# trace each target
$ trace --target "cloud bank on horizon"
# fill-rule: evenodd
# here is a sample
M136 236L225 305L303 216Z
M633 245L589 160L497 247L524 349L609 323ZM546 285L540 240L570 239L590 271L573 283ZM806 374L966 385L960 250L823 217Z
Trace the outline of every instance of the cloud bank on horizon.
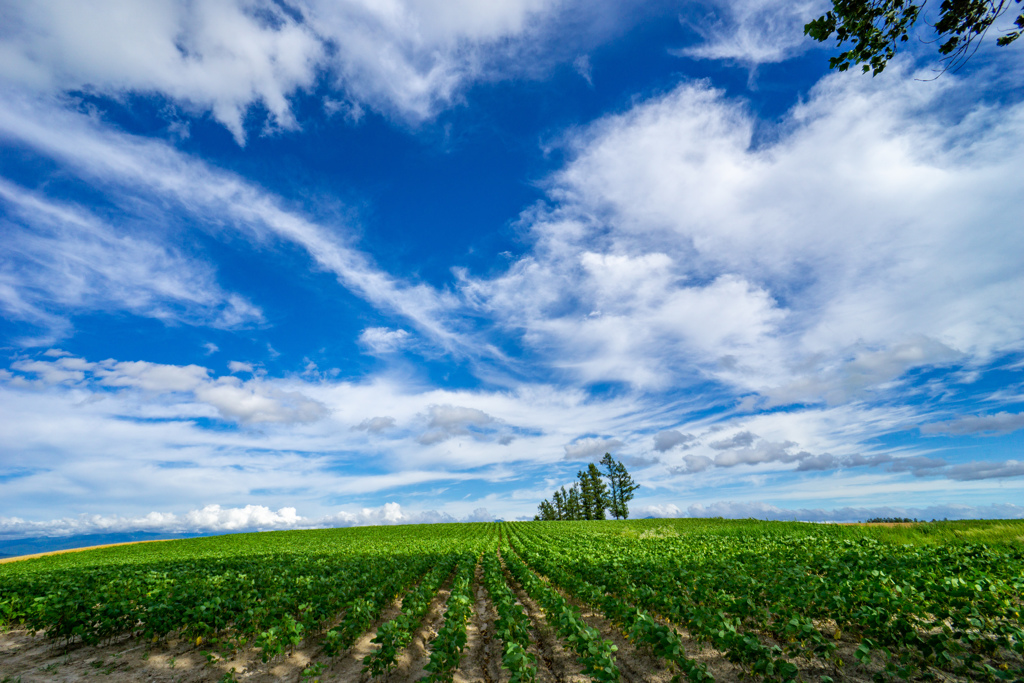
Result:
M877 77L827 73L827 53L801 34L822 3L585 3L404 1L394 3L229 1L207 5L164 0L145 12L122 0L73 2L0 3L0 147L0 320L6 359L0 371L0 533L8 537L136 530L215 531L531 517L538 501L608 450L624 461L641 485L633 514L849 521L873 516L1020 517L1024 488L1024 237L1016 200L1024 194L1024 102L1017 47L981 50L962 72L931 80L934 58L917 45Z

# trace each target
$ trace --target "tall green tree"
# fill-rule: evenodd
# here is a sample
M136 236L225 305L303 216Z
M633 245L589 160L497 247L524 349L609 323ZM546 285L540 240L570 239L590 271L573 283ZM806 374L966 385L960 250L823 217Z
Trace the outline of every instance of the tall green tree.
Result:
M591 520L602 520L606 518L605 510L609 503L608 490L596 465L591 462L586 471L582 470L578 472L579 483L582 495L582 503L584 519Z
M580 490L578 484L574 483L568 492L566 503L568 514L568 519L576 520L583 519L583 514L580 494Z
M553 496L553 505L556 515L556 519L561 520L566 519L565 499L564 488L556 490Z
M592 494L590 484L588 479L584 471L580 469L577 473L579 491L580 511L580 519L591 520Z
M533 519L541 521L551 521L559 519L553 505L548 500L544 500L538 507L539 511L538 515Z
M609 510L615 519L627 519L629 515L628 502L634 498L634 492L640 487L634 481L622 463L614 459L610 453L606 453L601 462L605 467L605 475L609 482Z
M908 0L832 0L832 9L822 16L806 24L804 33L819 42L825 42L834 35L839 46L849 43L849 48L829 60L830 68L845 71L854 65L862 65L862 70L877 75L896 54L900 45L908 41L910 30L921 17L927 1L915 2ZM938 19L931 25L946 68L958 68L969 59L996 20L1015 4L1020 5L1023 0L941 0ZM1016 41L1024 30L1024 11L1014 20L1014 27L996 40L997 45L1004 46Z

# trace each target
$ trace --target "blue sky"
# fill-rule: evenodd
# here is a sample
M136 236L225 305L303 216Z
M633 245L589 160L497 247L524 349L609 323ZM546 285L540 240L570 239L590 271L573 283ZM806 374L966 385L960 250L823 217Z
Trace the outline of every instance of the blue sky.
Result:
M933 46L917 38L879 77L827 71L831 48L806 41L801 27L827 7L818 1L644 2L226 0L216 3L0 2L0 535L7 537L117 531L197 532L378 523L532 517L538 502L608 450L625 462L642 486L633 503L634 516L728 516L845 521L873 516L1024 517L1024 229L1019 208L1024 142L1021 47L983 46L963 70L936 78Z

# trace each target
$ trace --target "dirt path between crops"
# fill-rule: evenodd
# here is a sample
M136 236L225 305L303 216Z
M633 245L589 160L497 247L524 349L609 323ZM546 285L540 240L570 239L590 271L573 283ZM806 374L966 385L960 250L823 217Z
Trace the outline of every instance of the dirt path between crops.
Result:
M508 672L501 669L502 653L502 646L495 633L495 623L498 616L484 585L482 564L478 563L475 569L473 588L475 600L473 613L467 625L467 644L458 670L454 676L453 683L502 683L509 679Z
M537 668L537 682L542 683L584 683L590 680L582 671L582 667L572 652L564 646L561 639L547 621L543 609L526 592L510 574L499 551L499 556L507 585L513 592L529 618L532 626L531 644L527 651L535 657Z

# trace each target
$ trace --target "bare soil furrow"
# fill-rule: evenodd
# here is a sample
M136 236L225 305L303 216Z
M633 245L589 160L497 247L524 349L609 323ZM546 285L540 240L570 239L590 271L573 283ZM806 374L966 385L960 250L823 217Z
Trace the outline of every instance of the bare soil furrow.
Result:
M427 613L409 644L398 656L396 669L383 680L389 683L400 683L417 681L428 673L424 668L429 661L430 655L429 648L430 641L436 636L444 621L445 606L450 595L450 590L452 581L450 576L448 581L438 592L431 604Z
M538 665L537 680L541 683L580 683L589 682L590 678L582 673L582 667L571 650L564 647L559 637L548 623L542 609L509 574L502 557L502 565L506 581L525 610L533 626L532 632L533 642L529 651L536 656Z
M502 683L508 680L507 672L503 672L501 668L502 650L495 636L494 623L498 617L492 604L488 599L486 589L484 585L482 565L478 564L475 571L473 590L475 599L473 616L467 626L467 644L459 670L455 674L454 679L455 683Z

